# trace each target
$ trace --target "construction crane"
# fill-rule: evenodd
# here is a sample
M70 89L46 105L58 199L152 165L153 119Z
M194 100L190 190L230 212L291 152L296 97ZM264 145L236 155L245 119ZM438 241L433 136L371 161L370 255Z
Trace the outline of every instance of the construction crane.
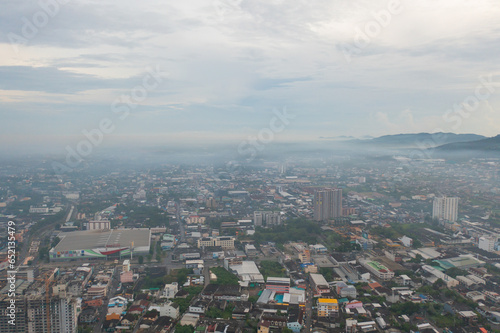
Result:
M51 329L50 308L50 296L51 294L50 289L50 285L52 281L53 280L49 277L55 273L53 272L48 272L43 275L43 278L34 278L34 280L41 281L43 281L45 285L45 308L46 312L47 332L51 333Z

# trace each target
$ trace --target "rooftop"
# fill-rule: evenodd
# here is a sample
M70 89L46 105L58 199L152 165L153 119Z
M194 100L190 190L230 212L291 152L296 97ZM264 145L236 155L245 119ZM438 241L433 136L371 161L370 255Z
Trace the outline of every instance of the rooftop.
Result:
M150 241L150 229L115 229L113 230L97 230L75 231L66 233L64 232L59 234L60 241L53 250L59 252L74 250L113 247L129 247L133 241L135 248L140 247L149 247Z

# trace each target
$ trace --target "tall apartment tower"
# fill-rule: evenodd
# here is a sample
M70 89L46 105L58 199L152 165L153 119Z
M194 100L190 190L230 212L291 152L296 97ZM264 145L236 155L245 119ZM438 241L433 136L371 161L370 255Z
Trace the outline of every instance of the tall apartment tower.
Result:
M31 333L76 333L77 331L78 321L77 306L74 298L66 298L52 297L50 300L50 332L48 332L46 312L46 303L45 296L41 295L37 295L35 296L28 296L26 302L26 314L27 320L26 324L27 328L26 332Z
M342 189L326 189L316 191L314 197L314 220L319 221L327 220L333 218L342 216Z
M25 298L19 295L14 298L15 302L13 305L11 302L11 298L6 294L2 294L4 295L0 295L0 315L2 318L0 321L0 333L25 333L28 331L27 328L26 309ZM13 322L12 319L16 319Z
M457 221L458 213L458 207L459 197L436 197L433 202L433 218L448 220L448 221L455 222Z

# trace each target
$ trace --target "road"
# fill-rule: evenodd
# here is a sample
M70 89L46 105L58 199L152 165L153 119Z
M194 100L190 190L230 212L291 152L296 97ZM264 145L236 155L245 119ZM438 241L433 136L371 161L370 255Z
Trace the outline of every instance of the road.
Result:
M30 231L26 240L23 241L23 246L18 256L17 260L17 264L21 265L28 256L29 255L28 251L29 251L32 241L41 241L40 246L42 246L42 242L48 232L52 230L57 223L63 222L62 219L52 223L41 228L35 232ZM68 214L64 222L70 219L72 215L74 210L74 206L71 206ZM33 267L37 265L38 261L38 255L33 255L34 258L32 264ZM68 211L68 207L66 206L65 210Z
M185 232L183 221L181 220L180 211L180 202L176 202L176 215L179 226L180 236L180 243L182 243L186 241L186 237Z
M115 268L111 283L108 291L106 300L104 301L102 306L98 309L99 313L99 318L94 325L93 330L93 332L102 332L102 326L106 318L109 299L113 298L117 290L118 285L119 283L118 278L119 280L119 274L118 270L119 265Z
M305 312L306 318L306 322L304 328L304 332L309 333L307 332L311 332L312 312L312 306L313 292L308 281L307 280L306 295L306 314Z

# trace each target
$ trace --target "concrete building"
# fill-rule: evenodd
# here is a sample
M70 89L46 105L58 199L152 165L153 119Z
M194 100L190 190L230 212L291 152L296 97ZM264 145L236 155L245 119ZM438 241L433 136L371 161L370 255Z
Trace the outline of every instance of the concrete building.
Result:
M226 258L224 262L225 268L234 272L239 277L243 284L256 283L262 284L265 283L264 277L263 277L254 261L232 261L230 264L230 260Z
M169 299L173 299L178 291L179 291L177 282L174 282L170 284L166 284L163 291L162 297Z
M319 298L318 301L317 307L317 311L318 317L334 317L338 316L339 308L337 299L321 298Z
M32 214L45 214L49 213L49 208L45 205L43 206L30 206L29 213Z
M494 252L496 243L497 243L498 237L490 236L484 236L479 238L478 247L478 248L488 252Z
M86 230L109 230L110 228L110 222L111 221L103 219L105 220L99 220L91 221L84 223Z
M28 331L27 327L26 308L26 304L25 297L21 296L16 296L15 298L11 298L6 294L2 294L0 297L0 316L3 318L0 321L0 332L17 333L24 333ZM15 326L8 322L13 319L9 315L15 316ZM11 299L15 300L14 306L11 305Z
M50 328L52 333L76 333L77 329L78 319L76 298L66 298L52 297L50 300ZM27 328L26 332L38 333L38 332L47 332L47 318L45 308L46 304L45 295L27 296L26 304Z
M342 216L342 189L326 189L316 191L314 195L314 219L317 221L322 221L327 220L333 218Z
M331 292L328 282L326 280L323 275L319 274L310 274L310 281L315 295L320 296L323 294L326 294Z
M49 251L49 257L51 262L58 261L83 260L87 261L92 259L113 260L130 257L132 251L133 256L138 255L148 255L151 242L151 230L145 229L124 229L102 230L88 230L84 231L62 232L57 236L62 239L56 246Z
M290 289L290 278L272 277L268 277L266 283L266 288L279 294L282 294L289 293Z
M436 197L433 202L433 218L447 220L447 221L456 222L458 217L458 207L459 197Z
M195 215L192 215L187 218L186 217L186 222L188 225L195 224L204 224L206 220L206 217L199 216Z
M336 285L336 291L338 296L343 297L356 298L357 296L357 291L355 287L351 285L347 285L346 283L342 282L338 282Z
M133 283L134 281L134 274L132 271L128 271L126 272L122 272L120 275L120 282L123 283Z
M234 243L235 239L234 237L226 236L220 236L218 237L207 237L198 239L198 240L197 244L198 248L209 247L220 247L226 250L230 250L234 249Z
M280 212L264 211L255 211L254 214L254 225L257 226L263 226L270 227L280 225L282 224L281 214Z
M130 261L131 260L128 259L124 260L122 267L122 272L126 272L130 271Z
M422 268L425 271L439 279L442 279L446 284L448 288L454 287L458 285L459 285L459 281L449 276L437 269L431 266L427 265L423 265Z
M413 239L408 237L406 235L404 236L403 237L399 239L404 246L407 247L411 247L413 244Z
M360 264L363 266L371 273L381 280L386 281L392 279L394 276L394 272L382 264L376 261L364 260L360 260Z
M258 255L258 252L255 246L256 245L250 244L246 244L244 248L247 255L248 256L254 256Z
M149 308L149 312L150 311L154 309L158 311L160 315L161 316L165 316L173 319L177 319L179 317L180 313L178 304L172 302L169 302L161 304L157 305L154 305Z

